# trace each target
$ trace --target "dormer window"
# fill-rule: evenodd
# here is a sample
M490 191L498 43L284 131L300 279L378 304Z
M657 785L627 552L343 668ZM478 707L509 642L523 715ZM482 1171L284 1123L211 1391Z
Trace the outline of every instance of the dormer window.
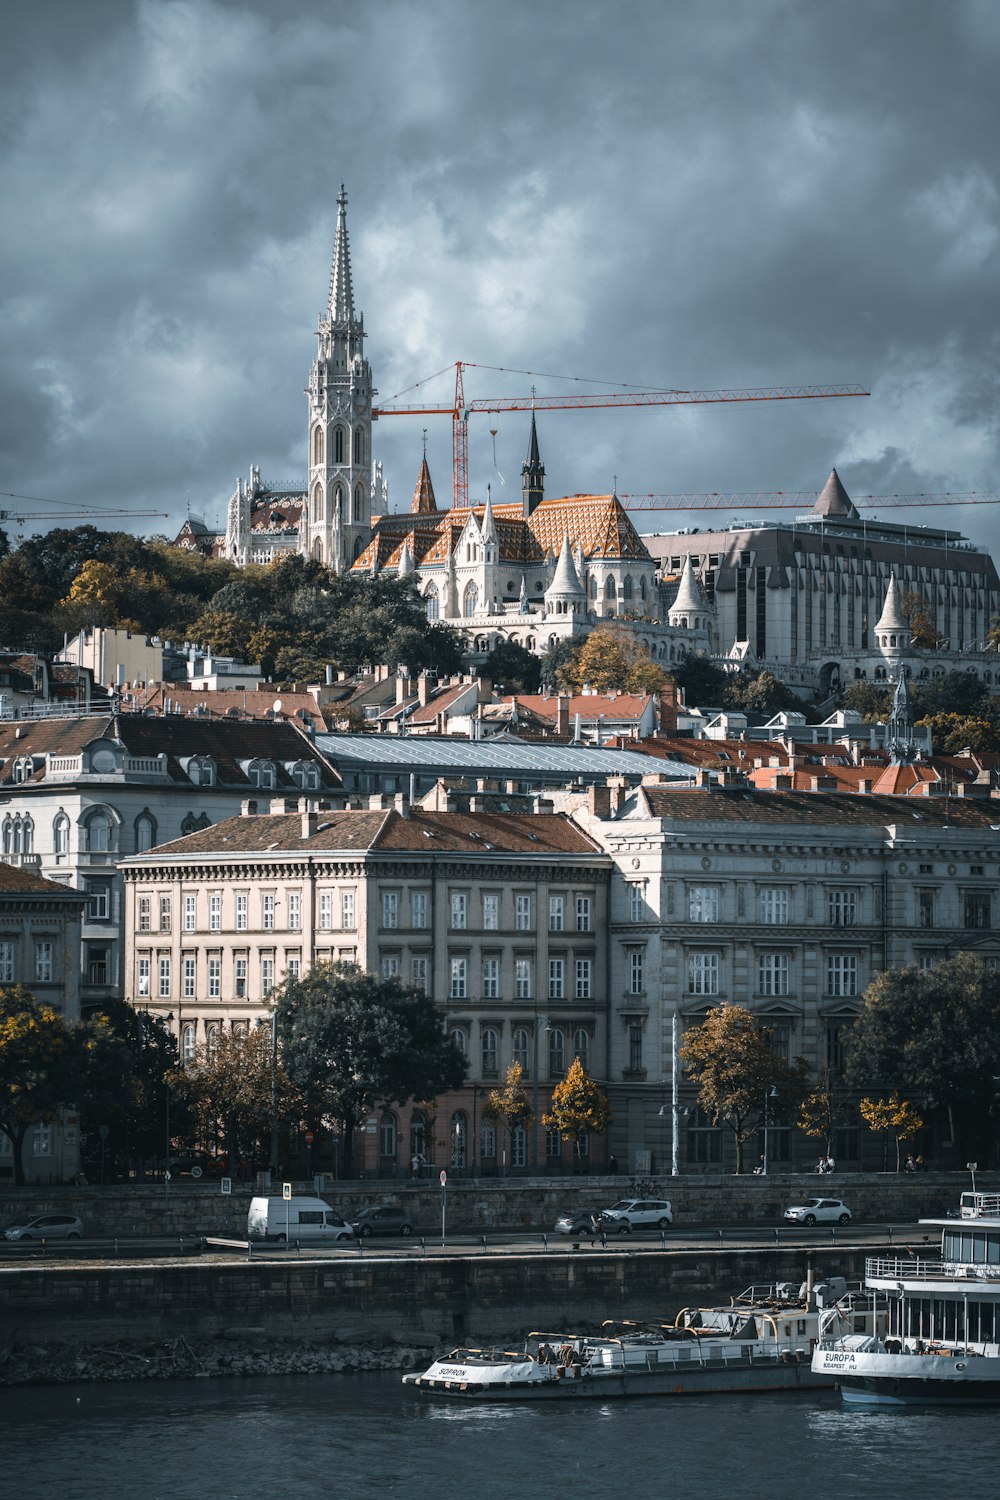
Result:
M12 773L12 779L14 783L21 784L28 782L32 774L33 768L33 764L30 757L23 757L15 760Z
M273 789L276 784L275 768L272 762L265 760L255 760L249 763L247 774L252 785L259 789Z
M214 761L208 757L193 757L189 764L189 776L193 784L199 786L215 786L216 770Z
M317 790L320 784L319 769L314 762L300 761L292 765L291 772L292 780L297 787L304 790Z

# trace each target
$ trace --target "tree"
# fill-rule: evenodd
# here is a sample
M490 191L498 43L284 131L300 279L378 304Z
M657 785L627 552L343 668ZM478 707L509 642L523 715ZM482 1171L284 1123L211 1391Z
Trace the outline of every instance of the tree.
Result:
M939 1105L947 1111L951 1140L965 1146L965 1156L975 1157L977 1133L996 1102L995 1058L1000 1047L1000 975L971 954L961 954L926 971L913 967L880 972L866 990L863 1010L851 1030L847 1060L847 1080L858 1087L903 1090L918 1095L928 1106Z
M900 1172L900 1154L901 1142L916 1135L923 1126L924 1121L913 1105L894 1092L888 1100L877 1100L865 1097L860 1101L859 1110L863 1119L872 1131L886 1136L883 1148L883 1170L886 1170L886 1155L889 1134L894 1136L896 1147L896 1171Z
M508 1068L503 1089L491 1091L483 1107L484 1120L506 1131L509 1139L518 1127L527 1133L533 1129L535 1119L528 1093L524 1084L523 1069L519 1063L513 1062Z
M91 1168L95 1163L95 1146L102 1125L107 1129L102 1155L105 1171L114 1176L123 1161L133 1161L141 1178L146 1160L162 1158L166 1148L167 1092L178 1069L178 1045L164 1021L119 999L106 1000L81 1025L78 1035L82 1053L76 1100L81 1115L81 1135L87 1144ZM172 1092L171 1120L174 1128L185 1132L191 1124L180 1098Z
M715 1124L724 1123L733 1133L736 1146L736 1173L743 1173L743 1147L767 1117L773 1121L782 1118L799 1105L805 1091L807 1068L802 1057L789 1066L772 1052L767 1033L748 1009L734 1005L723 1005L710 1010L704 1022L687 1030L679 1054L688 1075L699 1086L698 1102Z
M855 681L845 690L842 697L842 705L845 709L859 713L865 722L874 723L884 723L891 712L893 689L891 684L883 686L865 681Z
M833 1138L838 1125L842 1123L848 1106L848 1096L836 1088L831 1070L823 1068L813 1089L807 1093L800 1106L798 1124L805 1135L824 1141L823 1154L828 1157L833 1155Z
M327 1120L339 1122L345 1145L345 1168L351 1169L353 1131L374 1107L435 1097L440 1092L461 1086L466 1063L454 1043L443 1035L439 1013L430 997L395 978L381 979L351 963L320 963L298 978L288 977L274 992L280 1055L290 1081L302 1093L305 1116L314 1129Z
M24 985L0 987L0 1129L12 1142L15 1185L24 1186L23 1145L28 1129L37 1124L57 1121L60 1109L72 1102L77 1073L77 1056L72 1030L54 1008L39 1001Z
M724 705L751 713L771 715L786 710L802 711L805 706L802 699L782 681L765 669L755 673L743 671L727 675L722 695Z
M666 675L663 668L654 663L636 639L625 630L602 627L595 630L584 639L579 648L559 669L559 684L566 690L579 693L586 684L599 693L618 691L641 692L657 692Z
M909 590L902 597L901 608L910 630L912 645L918 649L933 650L947 644L947 638L938 631L934 624L933 612L925 597L917 590Z
M556 1131L564 1141L573 1142L575 1155L579 1156L582 1138L588 1134L605 1134L612 1120L613 1115L606 1096L586 1072L579 1057L576 1057L562 1080L553 1089L551 1112L543 1115L542 1122L547 1130Z
M955 755L969 749L976 753L995 753L1000 751L1000 717L995 712L988 717L981 714L969 715L947 712L941 712L924 717L919 722L930 727L934 752L941 754Z
M517 642L500 639L478 672L480 677L489 679L495 687L502 687L507 693L537 693L541 684L542 660Z
M695 708L717 707L723 704L728 674L704 657L690 652L677 666L671 669L674 682L684 691L686 707Z
M239 1159L264 1162L269 1160L272 1123L303 1120L307 1111L302 1095L289 1079L282 1054L276 1055L272 1075L271 1026L256 1026L244 1034L228 1031L222 1032L209 1044L203 1044L181 1072L177 1085L202 1123L202 1133L221 1139L228 1154L231 1170Z

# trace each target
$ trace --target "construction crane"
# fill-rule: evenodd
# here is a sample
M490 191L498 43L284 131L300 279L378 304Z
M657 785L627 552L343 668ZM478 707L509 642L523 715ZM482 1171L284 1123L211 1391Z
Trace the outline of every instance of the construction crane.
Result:
M756 493L739 492L728 494L717 492L663 494L649 493L622 493L619 498L627 509L634 511L766 510L799 509L815 504L818 492L807 494L786 492ZM859 507L900 508L1000 504L1000 495L971 492L958 493L946 492L939 494L852 495L852 502Z
M169 518L169 514L152 510L136 510L124 507L118 508L107 507L103 508L86 508L56 512L39 512L31 513L0 508L0 522L11 521L21 524L41 520L54 522L69 519L97 519L115 517L150 517ZM13 492L0 492L0 498L10 498L35 499L36 497L21 496ZM42 501L41 503L60 504L56 501Z
M859 397L871 394L863 386L854 384L817 386L806 385L704 390L655 390L628 388L609 393L574 393L556 396L503 397L478 398L465 402L463 372L470 368L500 369L459 361L455 363L455 388L453 402L418 404L392 402L372 409L373 419L392 416L437 415L451 416L453 436L453 506L468 506L468 418L473 413L493 413L535 410L562 410L649 406L682 405Z

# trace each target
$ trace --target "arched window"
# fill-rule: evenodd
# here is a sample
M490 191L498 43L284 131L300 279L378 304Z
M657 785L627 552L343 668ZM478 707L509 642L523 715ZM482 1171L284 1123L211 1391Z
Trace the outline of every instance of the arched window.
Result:
M626 575L623 582L622 594L624 600L631 601L633 596L633 585L631 575Z
M183 836L211 826L211 822L206 813L196 815L192 812L188 812L182 822L181 829Z
M582 1067L587 1071L589 1064L589 1033L584 1029L577 1029L574 1033L573 1042L575 1057L579 1059Z
M208 1025L206 1029L206 1050L209 1059L214 1059L218 1050L220 1035L220 1027L218 1023L213 1022Z
M590 598L594 601L596 601L598 596L598 586L596 577L592 577L590 581Z
M478 607L478 589L475 583L470 581L465 590L463 598L463 615L468 618L476 614Z
M480 1163L490 1162L495 1164L497 1152L497 1135L495 1125L488 1122L483 1122L480 1127Z
M354 501L354 514L353 518L356 523L363 520L365 508L365 496L364 487L360 484L355 488Z
M70 846L70 824L69 819L65 813L60 812L56 817L53 824L53 843L54 853L57 858L68 855Z
M248 777L252 785L259 789L273 789L276 783L275 770L273 763L266 760L256 760L251 762L248 768Z
M299 761L294 764L291 772L292 778L296 786L304 790L317 790L320 784L319 769L313 762Z
M13 769L13 781L18 784L23 784L29 781L33 768L32 760L28 757L18 759L15 763Z
M424 596L426 613L427 620L431 622L437 621L440 617L440 602L436 589L431 587Z
M324 436L322 427L317 425L314 429L313 434L313 465L321 465L323 462L324 450Z
M645 601L647 596L647 586L645 577L641 577L639 583L639 595L641 600Z
M493 1027L485 1027L481 1034L482 1072L483 1078L496 1078L498 1074L498 1033Z
M527 1134L523 1126L517 1124L511 1132L511 1142L512 1164L513 1168L524 1168L527 1163Z
M397 1153L397 1122L395 1117L391 1112L387 1112L381 1117L379 1133L379 1154L382 1161L395 1160Z
M364 461L364 430L361 428L357 428L354 433L353 444L353 462L358 465Z
M334 462L339 465L343 464L345 460L345 436L344 429L338 426L335 430L334 439Z
M19 820L21 825L20 836L20 852L26 855L33 854L34 825L30 816L26 816Z
M450 1138L451 1144L451 1165L455 1168L462 1168L466 1167L467 1151L467 1120L464 1112L456 1111L451 1118Z
M426 1122L425 1117L421 1111L414 1111L411 1116L410 1127L410 1156L426 1156Z
M611 600L615 599L617 592L614 576L610 576L606 579L605 586L605 595L606 599Z
M529 1039L527 1030L523 1028L518 1028L513 1031L512 1044L512 1061L520 1065L523 1071L527 1076L529 1069Z
M157 824L151 813L144 811L135 819L135 847L137 854L149 851L157 843Z
M181 1062L183 1066L188 1066L194 1061L196 1050L196 1031L194 1023L186 1023L183 1027L181 1037Z
M465 1030L460 1027L454 1027L450 1033L450 1038L453 1044L463 1057L467 1054L467 1038Z
M559 1027L551 1027L548 1032L549 1048L549 1078L562 1078L565 1073L565 1033Z
M321 484L316 484L313 489L312 494L312 518L313 522L318 524L322 522L323 518L323 490Z
M113 848L113 832L114 826L110 815L102 809L98 809L91 813L85 826L87 853L109 853Z
M5 855L16 852L14 846L15 827L14 820L9 815L4 818L2 830L2 848Z
M210 757L193 757L189 763L189 776L192 784L199 786L211 786L215 784L215 763Z

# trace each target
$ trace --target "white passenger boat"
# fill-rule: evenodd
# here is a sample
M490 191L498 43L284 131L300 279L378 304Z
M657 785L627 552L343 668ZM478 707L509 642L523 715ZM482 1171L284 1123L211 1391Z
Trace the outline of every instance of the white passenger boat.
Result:
M404 1385L446 1397L479 1400L572 1399L812 1389L832 1386L835 1378L812 1371L809 1357L823 1313L834 1313L843 1329L861 1328L874 1337L882 1328L873 1299L859 1287L851 1290L841 1277L809 1287L796 1284L750 1288L725 1307L684 1309L673 1325L604 1324L599 1335L532 1333L520 1349L458 1349L432 1363L424 1372L403 1376Z
M919 1221L942 1229L940 1259L877 1257L866 1262L866 1287L883 1292L888 1298L889 1324L884 1337L872 1338L823 1328L811 1363L815 1374L834 1377L846 1402L883 1405L940 1404L1000 1404L1000 1195L966 1192L961 1195L959 1216Z

